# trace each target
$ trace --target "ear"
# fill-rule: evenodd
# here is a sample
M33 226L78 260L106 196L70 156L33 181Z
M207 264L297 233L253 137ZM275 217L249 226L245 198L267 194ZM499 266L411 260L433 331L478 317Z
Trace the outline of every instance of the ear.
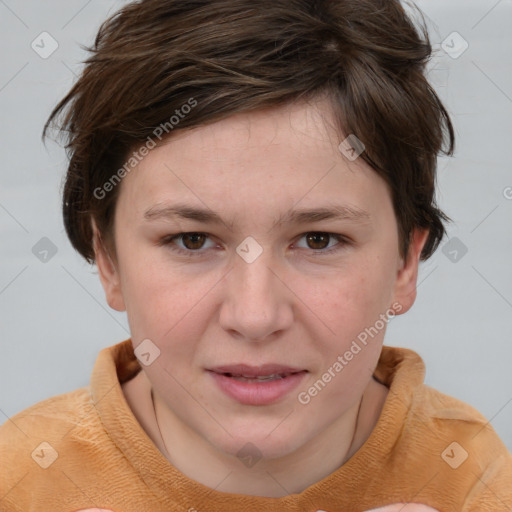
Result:
M393 299L395 303L400 303L401 309L396 308L396 314L402 314L408 311L415 302L416 296L418 269L421 252L427 240L429 232L428 230L415 229L412 234L408 253L405 259L401 258L395 283Z
M118 266L113 260L108 251L93 220L92 222L93 234L93 244L95 255L95 259L99 275L105 294L107 302L112 309L119 311L125 311L126 309L123 296Z

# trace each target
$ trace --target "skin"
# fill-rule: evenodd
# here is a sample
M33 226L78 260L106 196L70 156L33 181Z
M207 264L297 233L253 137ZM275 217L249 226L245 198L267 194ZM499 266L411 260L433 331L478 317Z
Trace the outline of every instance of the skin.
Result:
M387 184L360 158L351 163L337 148L343 137L337 132L330 102L324 97L311 102L290 104L268 110L235 115L213 124L175 133L163 145L152 150L122 182L115 215L114 232L115 254L109 254L96 236L97 265L109 306L127 312L134 348L147 338L159 348L160 356L123 387L129 406L156 445L183 474L218 491L272 497L297 493L332 473L361 447L376 424L388 390L372 377L383 343L385 327L306 406L298 402L297 394L311 387L366 328L373 326L382 314L394 307L397 315L405 313L415 301L419 257L428 233L415 230L407 259L400 258L397 222ZM263 406L243 405L224 395L205 369L234 363L289 365L309 371L298 388L276 403ZM368 218L327 220L272 226L279 217L294 208L319 208L337 204L365 211ZM196 220L162 217L145 219L145 212L180 202L217 212L224 222L210 225ZM235 250L250 235L263 251L253 263L246 262ZM253 467L245 467L235 454L248 443L256 446L261 458ZM203 240L170 240L170 236L181 232L208 234ZM332 233L344 236L345 244L334 237L309 240L307 234ZM151 388L154 394L160 435L150 397ZM186 250L191 256L180 255L172 248Z

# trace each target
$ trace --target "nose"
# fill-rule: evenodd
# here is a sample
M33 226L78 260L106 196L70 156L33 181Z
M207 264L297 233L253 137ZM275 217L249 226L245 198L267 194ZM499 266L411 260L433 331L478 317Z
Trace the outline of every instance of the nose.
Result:
M290 327L293 322L293 294L288 287L283 276L284 272L279 270L272 260L271 255L267 256L270 251L264 251L255 261L248 263L243 258L236 256L233 269L226 277L227 281L224 298L220 312L220 324L222 328L241 340L250 341L266 341Z

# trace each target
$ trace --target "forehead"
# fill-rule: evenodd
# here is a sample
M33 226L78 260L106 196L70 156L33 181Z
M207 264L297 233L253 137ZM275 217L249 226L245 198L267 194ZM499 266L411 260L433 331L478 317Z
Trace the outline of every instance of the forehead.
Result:
M250 211L253 221L262 220L267 212L273 212L274 218L299 203L301 207L319 206L318 201L332 203L336 200L356 209L362 202L370 209L377 207L376 195L388 196L385 182L360 158L352 162L341 153L338 146L346 136L336 128L336 119L330 102L326 99L319 99L313 102L294 103L265 110L241 113L211 124L177 132L167 139L164 144L151 151L123 181L120 202L130 206L130 211L140 217L151 208L173 201L188 201L191 205L215 210L232 208L235 215Z
M342 136L335 127L336 120L332 105L328 98L316 98L307 102L303 101L291 103L266 109L239 113L212 124L201 127L188 134L183 133L174 138L186 137L201 148L215 151L215 154L208 154L208 158L222 157L224 152L228 149L232 152L241 151L245 152L253 150L260 151L269 146L287 146L305 154L310 150L317 152L321 150L335 152Z

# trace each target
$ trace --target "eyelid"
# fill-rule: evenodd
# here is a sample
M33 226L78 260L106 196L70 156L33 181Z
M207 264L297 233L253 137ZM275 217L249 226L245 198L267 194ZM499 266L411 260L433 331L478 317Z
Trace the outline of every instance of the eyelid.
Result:
M171 247L176 239L181 240L183 239L184 235L196 234L199 235L204 235L207 239L211 240L211 236L207 233L195 231L188 231L186 232L181 232L163 237L159 242L158 245L166 246ZM174 245L174 248L170 248L170 250L176 253L188 256L201 255L207 251L203 248L196 250L188 250Z
M196 231L189 231L187 232L181 232L166 236L159 241L158 245L164 246L168 246L170 250L178 254L184 255L188 257L201 256L209 250L214 248L190 250L184 249L175 245L172 247L174 239L182 240L184 235L196 234L204 236L211 241L212 237L207 233ZM332 238L336 239L338 243L328 249L316 249L300 248L298 249L309 251L312 255L316 255L320 256L329 254L343 250L347 246L353 243L347 236L341 234L323 231L310 230L303 233L296 237L297 241L309 234L321 234L328 235Z
M350 243L346 236L340 234L322 231L309 231L299 235L298 240L311 233L318 234L329 235L330 238L337 240L337 244L327 249L318 249L300 248L309 251L314 255L323 255L328 254L342 250L342 248Z

